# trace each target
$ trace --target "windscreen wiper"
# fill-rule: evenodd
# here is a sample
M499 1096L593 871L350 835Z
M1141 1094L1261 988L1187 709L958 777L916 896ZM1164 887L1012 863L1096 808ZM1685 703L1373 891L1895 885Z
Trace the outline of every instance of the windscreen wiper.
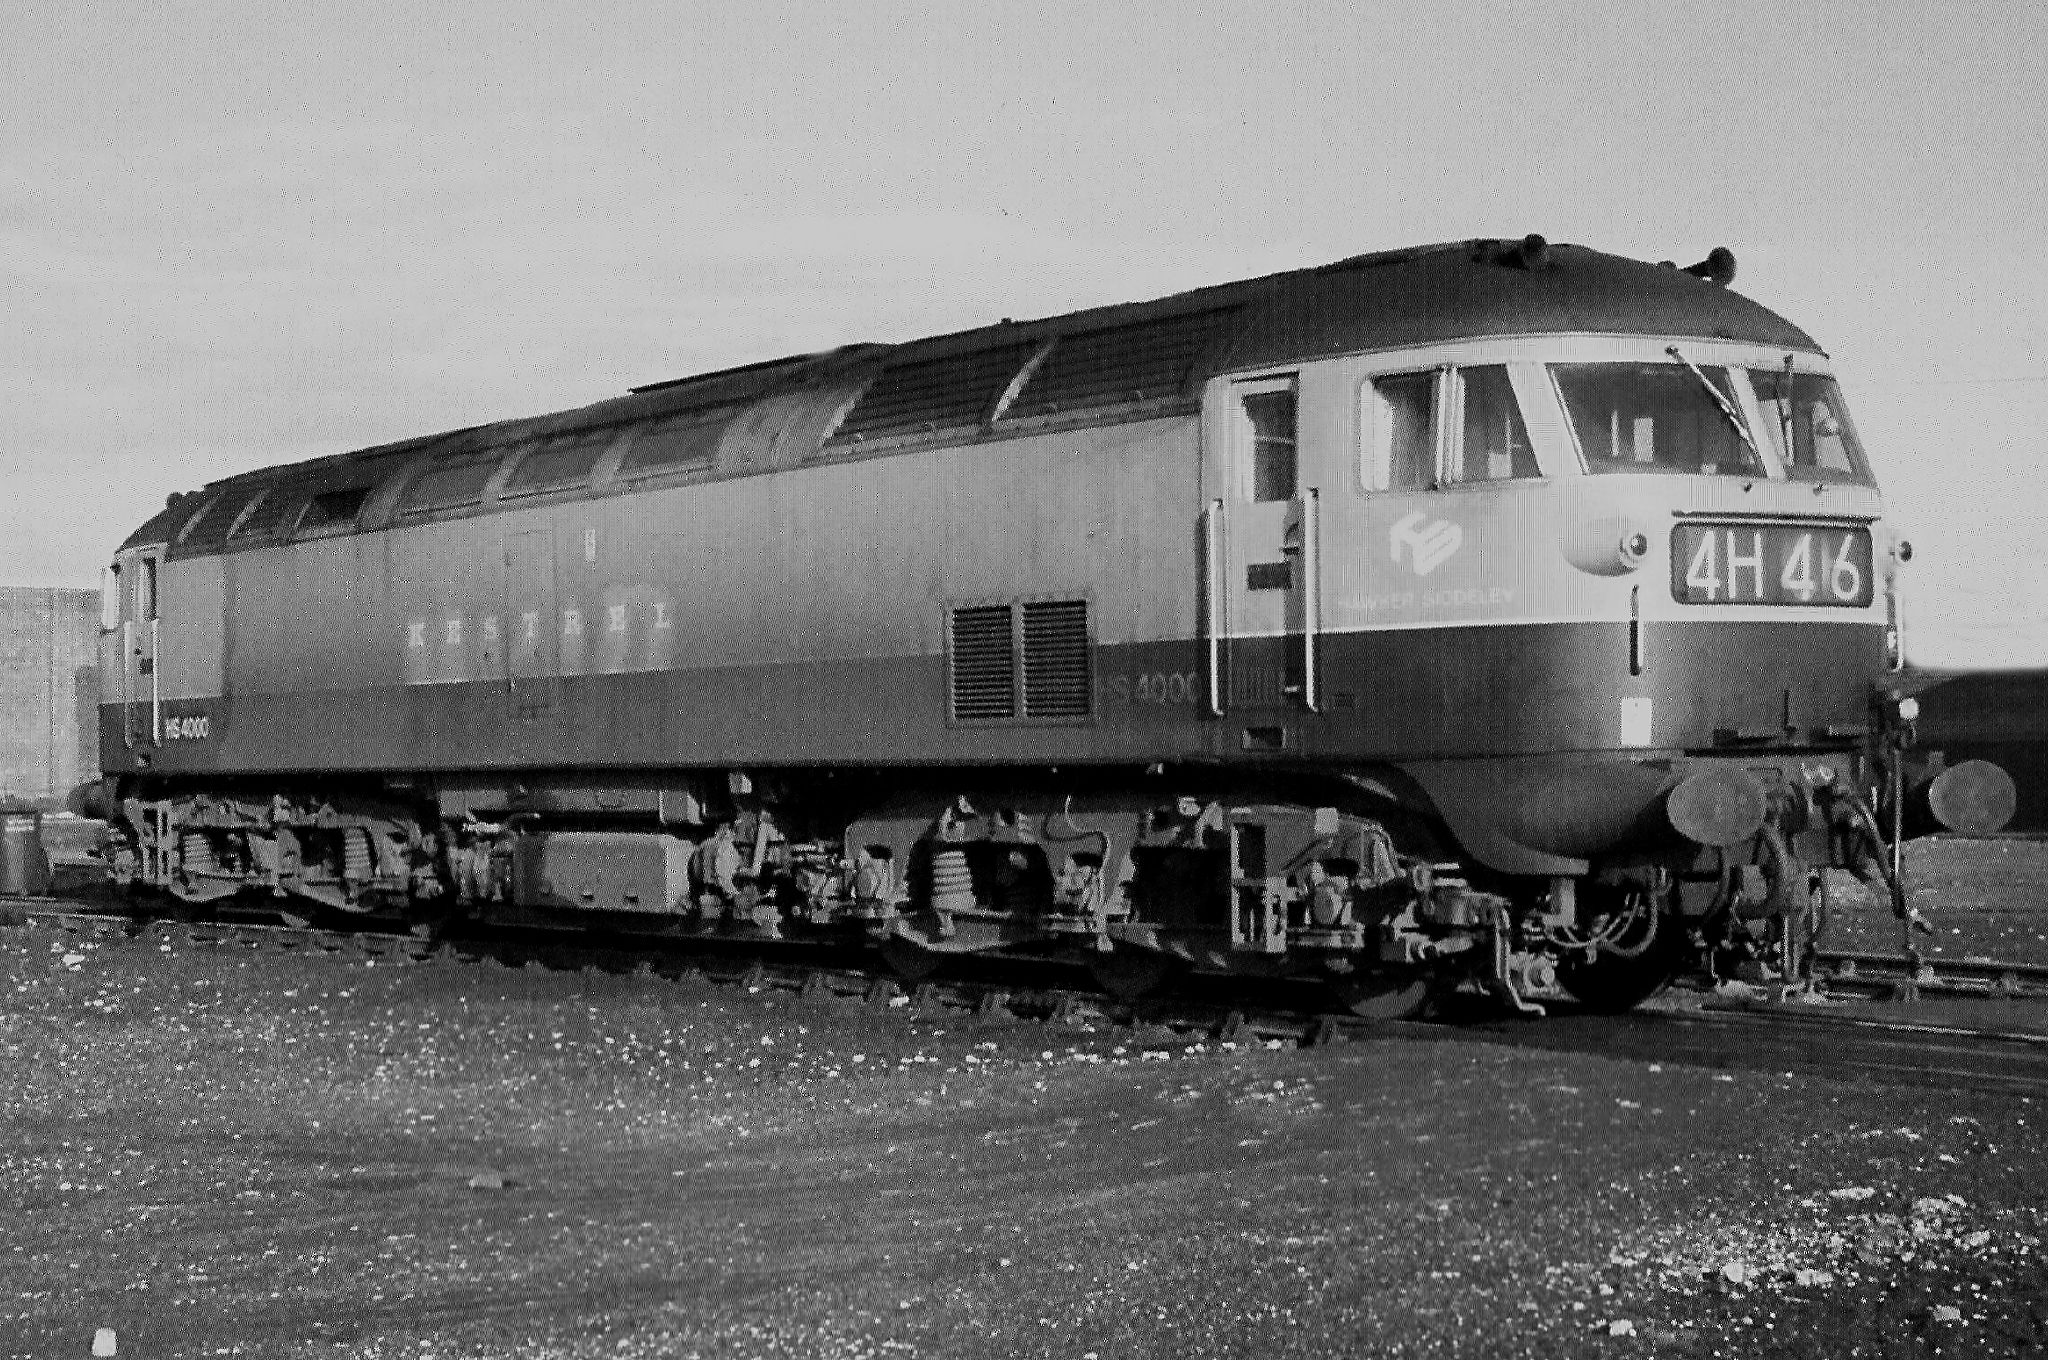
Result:
M1728 423L1748 448L1758 467L1762 466L1763 462L1760 451L1741 414L1724 393L1705 374L1675 346L1667 346L1666 352L1672 359L1685 367L1695 378Z

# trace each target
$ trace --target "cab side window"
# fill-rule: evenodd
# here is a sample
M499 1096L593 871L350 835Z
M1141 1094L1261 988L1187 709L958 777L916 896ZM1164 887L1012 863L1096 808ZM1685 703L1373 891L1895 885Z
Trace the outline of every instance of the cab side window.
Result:
M1245 391L1239 398L1247 431L1252 498L1256 502L1290 501L1295 497L1297 482L1297 396L1292 382Z
M1459 455L1455 480L1463 483L1539 477L1530 439L1504 365L1465 367L1457 373L1462 391Z
M1365 392L1367 440L1364 484L1371 491L1425 490L1436 483L1437 435L1436 406L1437 372L1421 372L1375 378Z

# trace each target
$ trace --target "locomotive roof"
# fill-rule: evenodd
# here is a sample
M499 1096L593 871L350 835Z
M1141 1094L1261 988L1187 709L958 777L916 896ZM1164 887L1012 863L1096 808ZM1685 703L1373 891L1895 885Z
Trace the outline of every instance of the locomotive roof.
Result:
M1818 353L1805 332L1708 276L1732 274L1732 258L1721 252L1685 271L1532 237L1522 241L1465 241L1382 252L1169 296L891 344L854 345L654 383L582 408L454 431L238 475L172 500L122 546L169 541L179 556L304 536L313 507L320 532L348 532L371 496L445 467L495 470L504 453L560 448L560 466L588 473L600 456L599 436L659 428L676 460L668 470L704 469L685 460L721 446L721 421L770 407L806 455L999 437L1055 426L1140 418L1189 409L1209 376L1335 356L1472 338L1573 332L1729 339ZM759 470L777 463L767 446L717 457L720 469ZM458 481L480 502L489 472ZM395 496L378 496L387 521ZM807 419L792 413L806 401L815 409ZM575 490L566 480L540 489Z

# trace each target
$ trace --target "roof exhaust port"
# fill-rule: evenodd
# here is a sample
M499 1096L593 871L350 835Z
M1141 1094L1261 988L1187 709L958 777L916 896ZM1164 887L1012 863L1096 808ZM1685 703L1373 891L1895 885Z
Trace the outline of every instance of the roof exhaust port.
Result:
M1736 274L1736 260L1732 251L1723 245L1712 249L1704 260L1684 268L1682 272L1724 287L1731 284ZM1674 267L1667 260L1666 267Z

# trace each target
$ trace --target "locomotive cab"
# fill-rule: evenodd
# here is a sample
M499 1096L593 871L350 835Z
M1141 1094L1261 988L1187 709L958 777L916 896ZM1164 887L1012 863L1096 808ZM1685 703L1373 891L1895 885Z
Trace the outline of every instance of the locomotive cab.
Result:
M1841 831L1870 781L1871 678L1899 661L1896 573L1908 550L1893 537L1837 384L1813 349L1679 335L1556 335L1476 339L1222 376L1207 391L1203 594L1216 602L1208 641L1212 707L1246 751L1348 766L1367 785L1412 778L1461 863L1526 914L1519 934L1582 999L1630 1005L1672 971L1672 937L1711 918L1782 917L1819 884L1807 866L1839 862ZM1603 969L1595 934L1627 918Z
M1699 749L1790 735L1825 744L1866 723L1867 677L1896 660L1895 544L1836 386L1817 354L1684 339L1550 336L1467 342L1451 349L1380 354L1216 380L1209 395L1205 487L1212 553L1202 586L1215 597L1215 708L1291 708L1280 743L1313 741L1313 714L1398 709L1399 734L1365 721L1364 738L1410 758L1566 750ZM1762 659L1796 666L1816 627L1832 638L1826 664L1753 686L1733 678ZM1488 690L1511 678L1514 698L1505 709ZM1731 672L1701 685L1701 663Z

